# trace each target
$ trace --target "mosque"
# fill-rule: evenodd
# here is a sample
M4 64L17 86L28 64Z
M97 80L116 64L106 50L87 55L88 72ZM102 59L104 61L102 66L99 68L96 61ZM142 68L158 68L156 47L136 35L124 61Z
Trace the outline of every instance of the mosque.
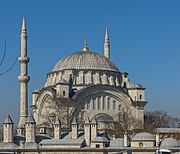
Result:
M137 122L140 130L144 124L144 108L147 103L145 96L145 88L140 84L136 85L132 84L128 78L128 73L120 71L116 65L110 59L110 43L109 39L108 28L106 28L104 44L104 56L97 52L88 50L86 39L84 41L84 46L81 51L77 51L59 60L51 71L46 76L46 82L43 88L36 89L32 94L32 111L33 115L28 116L28 83L30 79L28 75L28 63L30 59L27 55L27 32L25 19L23 18L21 37L21 53L18 59L20 63L20 74L18 77L20 84L20 116L17 130L17 134L13 134L13 121L9 114L3 123L4 133L4 139L0 146L0 152L28 153L39 154L37 153L48 154L52 153L57 154L91 153L108 154L122 153L126 154L137 154L142 153L153 154L162 148L168 148L173 153L178 154L180 145L179 141L171 137L163 139L160 138L164 131L170 133L180 134L180 129L159 129L153 134L146 132L137 133L133 136L128 134L128 130L137 129L137 124L136 126L129 122L127 129L123 133L123 137L116 137L116 135L108 134L106 130L115 128L118 122L129 121L126 119L121 118L128 114L132 122ZM117 127L116 129L122 129Z

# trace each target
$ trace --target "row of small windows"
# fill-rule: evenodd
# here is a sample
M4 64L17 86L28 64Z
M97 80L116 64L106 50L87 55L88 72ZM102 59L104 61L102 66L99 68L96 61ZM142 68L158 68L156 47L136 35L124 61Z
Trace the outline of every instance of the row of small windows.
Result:
M96 144L96 146L95 144L96 148L100 148L100 144ZM110 145L108 143L104 145L104 147L108 147Z
M90 100L90 101L85 104L85 108L88 109L99 110L103 109L101 110L111 110L109 109L115 110L119 110L120 112L121 108L121 105L118 105L116 101L117 100L112 100L108 97L109 98L103 97L98 97L96 98Z
M105 74L94 73L96 74L88 73L86 74L80 73L76 74L74 74L73 80L73 84L93 84L91 83L97 84L101 83L102 84L107 84L119 86L120 84L120 80L119 75L115 73L116 74L111 75ZM55 84L59 82L59 81L62 77L62 75L58 74L50 74L48 77L47 81L47 85Z
M12 124L4 124L4 127L12 127Z

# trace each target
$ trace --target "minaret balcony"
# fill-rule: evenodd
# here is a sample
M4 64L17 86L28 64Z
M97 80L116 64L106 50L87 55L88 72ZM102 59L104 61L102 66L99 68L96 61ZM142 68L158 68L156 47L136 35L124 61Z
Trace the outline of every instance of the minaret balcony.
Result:
M147 101L133 101L133 105L138 108L140 109L144 109L145 105L149 102Z
M30 60L30 58L28 57L18 57L18 61L21 63L28 63Z
M19 77L18 75L18 80L21 82L28 82L30 79L30 77L26 75L22 76L21 74Z

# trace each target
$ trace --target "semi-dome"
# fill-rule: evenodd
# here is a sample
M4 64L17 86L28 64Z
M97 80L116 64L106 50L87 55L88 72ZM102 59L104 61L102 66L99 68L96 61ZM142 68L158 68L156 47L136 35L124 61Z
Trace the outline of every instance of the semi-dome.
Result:
M80 51L78 52L72 53L71 55L67 56L59 61L57 63L53 69L52 72L59 71L70 69L80 69L84 70L85 69L102 70L107 70L119 72L119 69L106 57L97 53L88 51L89 52Z

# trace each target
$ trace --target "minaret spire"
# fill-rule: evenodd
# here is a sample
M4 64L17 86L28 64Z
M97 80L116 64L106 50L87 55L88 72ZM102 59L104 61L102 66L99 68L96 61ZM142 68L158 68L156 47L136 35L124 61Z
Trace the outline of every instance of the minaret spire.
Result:
M105 40L104 43L104 56L110 59L110 46L109 37L108 30L108 26L106 26Z
M26 31L26 24L25 17L23 17L22 27L22 31Z
M21 36L21 54L18 60L20 63L20 76L19 74L18 79L20 83L20 117L18 127L18 133L19 135L23 135L25 126L25 121L28 116L28 83L30 79L30 77L28 75L28 63L30 59L27 56L27 37L26 24L25 17L23 17L22 25Z

